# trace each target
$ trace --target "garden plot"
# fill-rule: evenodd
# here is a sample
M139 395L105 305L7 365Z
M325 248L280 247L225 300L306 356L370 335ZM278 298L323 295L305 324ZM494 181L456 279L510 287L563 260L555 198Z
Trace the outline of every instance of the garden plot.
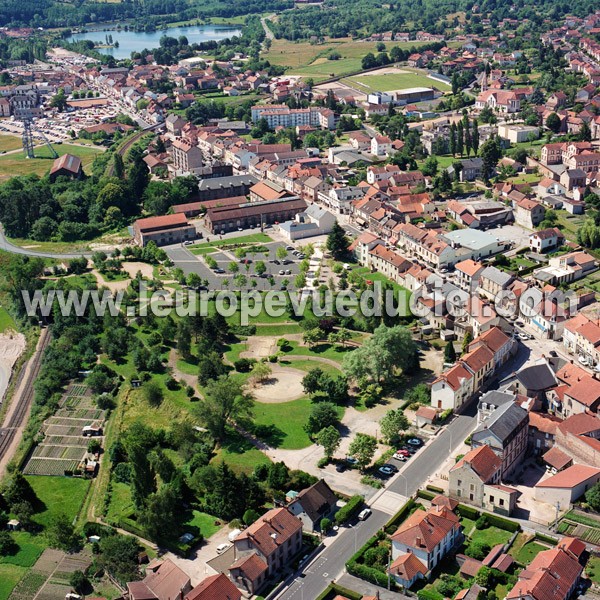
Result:
M77 470L79 466L86 456L90 438L82 436L82 431L85 426L102 426L106 416L106 412L97 408L87 386L80 384L72 384L61 399L58 410L55 415L49 417L42 426L41 431L44 435L43 441L37 446L24 469L24 474L35 475L64 476Z

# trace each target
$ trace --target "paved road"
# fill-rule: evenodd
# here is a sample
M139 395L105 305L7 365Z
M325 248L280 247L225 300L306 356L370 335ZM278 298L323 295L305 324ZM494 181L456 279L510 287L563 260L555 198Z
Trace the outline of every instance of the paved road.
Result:
M0 223L0 249L8 252L35 257L48 258L53 258L58 260L65 259L78 258L82 256L90 257L93 253L89 252L69 253L57 253L43 252L14 245L7 240L2 226Z
M455 417L448 427L402 467L400 473L396 475L381 493L374 496L370 503L374 507L373 514L365 521L352 528L344 528L338 532L337 538L310 564L297 572L287 588L277 596L278 600L311 600L319 596L331 581L337 579L344 571L346 562L358 548L380 529L403 504L408 496L414 494L431 475L435 473L452 452L460 445L476 426L475 412L477 407L473 404L468 410L466 414Z

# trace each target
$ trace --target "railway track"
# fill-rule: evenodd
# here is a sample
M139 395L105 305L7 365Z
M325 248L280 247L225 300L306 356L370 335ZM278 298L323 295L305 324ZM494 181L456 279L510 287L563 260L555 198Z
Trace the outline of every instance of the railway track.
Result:
M135 134L123 144L123 146L116 152L122 156L124 156L129 149L142 137L149 132L158 128L163 124L159 123L148 128L143 129ZM114 166L111 162L108 169L107 176L112 177L114 173Z
M12 444L19 428L22 426L29 407L33 401L34 393L34 383L38 376L40 371L43 355L50 338L49 330L46 328L41 330L41 343L22 370L16 386L16 394L20 392L20 396L15 395L14 400L17 403L12 413L6 420L2 428L0 428L0 460L2 460ZM27 375L25 373L28 368Z

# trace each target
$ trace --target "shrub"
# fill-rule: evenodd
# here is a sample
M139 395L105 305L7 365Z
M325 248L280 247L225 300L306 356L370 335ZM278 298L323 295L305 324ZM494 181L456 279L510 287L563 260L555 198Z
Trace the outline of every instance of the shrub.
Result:
M435 493L424 490L419 489L417 492L417 497L428 500L432 500L436 495Z
M235 361L234 361L233 365L236 371L243 373L244 372L249 372L254 364L257 363L255 359L241 358Z
M363 505L364 501L364 497L360 495L355 495L350 498L346 504L336 513L335 518L336 523L341 524L347 521L353 517L359 512Z
M490 547L487 543L479 542L475 541L475 542L470 543L465 552L466 555L477 560L483 560L487 555L490 551Z
M433 492L437 494L444 494L444 490L441 488L431 485L426 485L426 490Z
M327 533L331 530L332 526L332 521L328 518L322 518L320 522L320 528L322 532L326 534Z
M327 457L322 457L317 463L317 467L321 469L326 467L329 463L329 461Z
M175 391L179 389L180 389L180 384L177 380L172 377L169 377L166 382L166 387L171 391Z
M256 334L256 325L245 325L247 326L240 325L235 326L231 326L230 331L233 335L238 336L251 336Z
M475 521L475 526L477 530L481 530L486 529L490 527L490 524L485 514L483 514Z
M428 590L422 589L417 592L417 597L420 600L444 600L444 596L438 592L434 590Z
M272 363L276 363L278 360L278 356L277 354L273 354L268 357L268 361Z
M458 504L457 511L460 516L476 521L480 517L480 513L475 508L462 504Z
M375 568L366 566L353 561L350 561L346 566L348 573L374 584L383 587L387 587L388 581L388 576L382 572ZM392 585L394 585L394 581L392 580Z
M380 489L382 488L384 484L378 479L372 476L368 475L361 477L361 483L365 485L368 485L376 489Z
M494 526L500 529L508 531L512 533L516 532L520 529L520 525L516 522L506 519L494 514L486 514L486 518L490 526Z

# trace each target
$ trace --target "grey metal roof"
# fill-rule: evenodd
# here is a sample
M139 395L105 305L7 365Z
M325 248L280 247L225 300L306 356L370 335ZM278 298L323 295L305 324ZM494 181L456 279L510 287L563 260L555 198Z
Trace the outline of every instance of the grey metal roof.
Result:
M528 412L515 403L509 402L499 407L477 427L473 434L474 440L476 435L485 431L491 431L501 442L507 439L513 435L522 422L528 418Z
M557 385L557 381L554 373L547 363L541 363L522 368L521 370L516 373L516 377L526 390L539 391L547 390Z
M480 397L478 405L479 408L484 403L492 406L499 407L508 403L514 402L516 399L516 395L508 392L504 392L493 390L489 391Z
M253 185L258 183L258 179L251 175L238 175L234 176L206 179L202 179L199 183L199 191L207 190L234 187L241 185Z
M495 267L489 266L484 269L481 274L481 277L489 280L501 286L507 285L513 280L513 276L508 273L501 271Z

